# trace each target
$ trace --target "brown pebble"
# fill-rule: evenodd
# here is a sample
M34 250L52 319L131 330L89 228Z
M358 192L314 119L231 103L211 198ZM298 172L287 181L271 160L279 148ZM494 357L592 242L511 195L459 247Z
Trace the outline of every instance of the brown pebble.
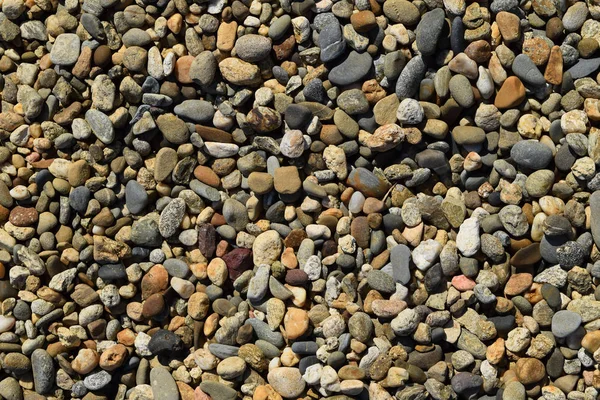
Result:
M81 52L77 61L72 70L73 75L80 79L85 79L89 74L91 70L92 56L92 49L86 46L82 48Z
M237 30L238 24L234 21L230 22L222 22L219 26L217 33L217 42L216 44L218 49L224 52L230 52L234 48Z
M364 10L351 14L350 21L356 32L363 33L367 32L376 27L377 23L375 15L372 11L368 10Z
M201 136L203 140L211 142L232 143L233 141L231 134L220 129L216 128L199 125L196 125L196 132Z
M370 238L370 230L367 217L363 216L359 216L354 219L351 224L351 234L356 240L356 245L364 249L369 248Z
M293 229L284 240L284 243L286 247L290 247L294 249L295 250L297 250L302 242L302 241L308 237L304 229Z
M122 344L126 346L130 346L134 345L136 334L130 329L124 329L117 333L117 342Z
M252 268L253 264L252 252L250 249L242 248L237 248L222 256L222 258L225 262L227 266L229 274L229 278L233 281L239 277L243 272Z
M561 18L557 17L552 17L546 24L546 36L550 39L556 43L561 41L560 40L563 35L564 29Z
M535 264L541 260L540 247L540 243L533 243L526 247L520 249L511 257L510 262L513 266L518 267L523 267Z
M536 66L541 66L545 65L548 60L550 53L550 48L547 42L543 38L539 37L535 37L527 39L523 42L523 53L529 56Z
M280 61L288 59L292 54L296 45L295 37L293 34L278 43L273 43L273 50L276 60Z
M194 177L200 181L210 186L217 188L220 186L220 179L214 171L210 168L206 166L200 165L194 169Z
M487 41L483 40L478 40L471 43L467 47L464 52L468 57L480 64L487 62L491 56L491 46Z
M287 271L285 278L285 282L291 285L296 286L301 286L305 285L308 281L308 276L305 271L298 269L292 269Z
M143 305L142 314L144 318L151 318L161 313L165 306L164 297L161 293L156 293L151 295L144 301Z
M107 371L112 371L120 367L125 361L127 357L128 353L127 348L122 344L116 344L107 349L101 354L99 362L99 366L103 369Z
M525 99L525 88L522 82L515 76L509 76L505 81L495 97L494 105L500 109L504 109L516 107L518 105Z
M34 208L28 208L20 206L16 206L11 210L8 218L11 223L16 226L21 227L26 227L31 226L36 224L38 220L38 211Z
M381 213L385 208L385 203L382 201L378 199L373 197L368 197L363 205L363 212L368 215L370 214L377 213Z
M501 35L503 40L507 43L515 42L519 40L521 31L520 22L520 18L513 13L505 11L500 11L496 16L496 21L500 30Z
M95 65L102 67L106 66L111 60L112 56L112 52L108 46L104 45L100 45L94 52L94 55L93 60Z
M546 374L546 371L544 365L540 360L533 358L522 358L517 361L516 366L516 372L520 382L526 385L532 384L538 382L544 378Z
M544 77L548 83L555 85L559 85L562 83L563 73L563 61L562 52L559 46L553 46L550 52L548 63L545 70Z
M600 346L600 330L591 331L586 333L581 342L581 346L586 349L589 353L593 354Z
M302 185L297 168L293 166L287 167L282 167L275 169L274 178L274 186L276 191L281 194L294 194L300 189Z
M284 323L286 335L289 340L294 340L298 338L308 331L309 323L309 319L308 314L305 310L298 308L288 308L288 309L284 317Z
M248 185L250 189L254 192L259 195L263 195L268 193L272 191L273 187L273 177L269 173L263 172L255 172L250 173L248 177Z
M528 290L531 286L533 282L533 278L531 274L527 273L520 273L512 275L506 284L504 291L506 295L511 296L515 296L523 293Z
M160 293L166 289L168 285L169 279L168 274L165 268L161 265L155 265L146 273L142 279L141 285L142 293L142 299L146 299L155 294Z
M192 79L190 77L189 72L191 65L195 58L192 56L187 55L177 59L174 72L177 81L184 84L188 84L192 83Z
M249 325L243 325L238 331L236 335L236 341L239 345L243 345L250 342L252 340L253 334L253 330L252 325L247 324Z

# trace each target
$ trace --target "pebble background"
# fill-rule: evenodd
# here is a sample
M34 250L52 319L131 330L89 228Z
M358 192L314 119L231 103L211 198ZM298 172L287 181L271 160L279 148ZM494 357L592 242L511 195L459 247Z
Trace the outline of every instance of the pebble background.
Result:
M600 1L500 0L473 2L461 0L136 0L0 0L0 312L0 398L8 400L191 400L372 399L596 400L600 387L600 137Z

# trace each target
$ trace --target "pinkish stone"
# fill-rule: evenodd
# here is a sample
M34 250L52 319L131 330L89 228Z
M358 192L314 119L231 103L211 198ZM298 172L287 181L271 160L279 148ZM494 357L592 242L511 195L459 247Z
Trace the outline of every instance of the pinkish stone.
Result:
M452 284L456 289L460 291L464 291L473 290L476 284L476 282L469 278L464 275L461 275L453 277L451 282Z
M199 388L201 387L197 387L194 392L195 398L195 400L211 400L211 397L205 393Z

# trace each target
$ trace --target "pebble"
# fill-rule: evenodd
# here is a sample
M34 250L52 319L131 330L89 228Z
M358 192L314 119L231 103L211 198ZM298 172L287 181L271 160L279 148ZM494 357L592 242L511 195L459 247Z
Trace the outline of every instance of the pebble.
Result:
M405 98L412 97L418 89L421 81L425 74L427 67L421 56L416 56L410 60L402 70L396 84L396 95L400 98Z
M237 396L237 392L233 389L229 387L224 384L217 382L208 381L206 382L202 382L199 387L203 393L208 394L211 399L226 400L234 400Z
M378 270L374 270L369 272L367 276L367 282L371 288L384 293L393 293L395 290L395 284L393 278L385 272Z
M294 398L300 395L303 391L305 387L305 383L298 369L297 368L283 367L273 369L269 372L267 378L269 383L278 394L285 398Z
M84 379L84 384L87 389L92 391L101 389L105 387L111 382L112 376L108 372L104 371L100 371L89 375Z
M57 36L50 53L50 56L52 63L62 66L67 66L75 64L80 54L80 39L75 33L63 33Z
M576 313L566 310L561 310L554 314L552 318L552 332L555 337L562 339L566 338L575 333L579 327L581 323L581 316Z
M115 138L115 134L113 125L107 115L98 110L90 109L85 114L85 119L88 123L92 131L97 138L101 141L106 144L112 143Z
M179 399L179 391L175 381L167 369L160 367L155 367L150 372L150 383L152 390L154 400Z
M337 66L333 68L329 74L329 80L336 85L348 85L358 81L365 77L372 67L373 63L372 57L367 53L359 53L353 50L344 61Z
M320 57L323 62L330 62L341 56L346 48L346 41L343 39L342 30L338 23L332 23L324 26L319 33L319 43L321 50ZM271 25L269 34L273 28L273 25Z
M521 166L534 170L544 169L548 165L552 159L552 152L546 145L534 140L525 140L517 143L511 148L511 157Z
M234 48L238 56L243 60L249 62L255 62L260 61L268 55L272 46L271 41L263 36L252 34L245 35L236 40L236 43Z
M36 392L40 394L46 394L50 393L54 384L54 379L55 369L52 358L45 349L35 349L31 355L31 360L33 381Z
M543 76L529 56L525 54L518 54L515 58L512 64L512 69L516 76L520 78L524 82L533 86L540 86L545 84L545 80Z
M500 109L504 109L516 107L518 105L525 99L526 93L525 87L519 78L515 76L510 76L505 80L497 94L495 100L494 105Z
M126 197L127 207L130 212L134 214L138 214L147 206L148 202L148 195L143 186L136 181L132 180L127 183L126 188Z
M393 0L388 3L384 3L383 10L384 14L391 20L394 22L399 23L410 26L415 24L419 20L419 16L418 9L411 3L405 0Z
M574 4L568 8L562 19L563 26L567 31L571 32L579 30L584 23L588 15L588 7L584 4Z
M404 245L400 244L391 249L390 258L393 270L393 276L395 281L404 285L409 284L411 276L410 273L410 264L411 254L409 246Z
M454 376L451 381L452 387L456 393L467 398L476 395L480 388L483 383L482 377L468 372L460 372Z
M590 75L600 67L600 58L593 58L591 59L581 59L567 70L566 72L570 74L573 79L577 79L585 77Z
M445 14L443 9L435 9L429 12L428 12L421 16L421 20L416 30L416 45L422 55L427 56L435 54L437 44L443 28Z
M452 137L457 144L462 145L474 145L481 144L485 139L485 131L479 127L461 126L453 129L451 133Z
M174 112L177 116L191 121L197 123L201 123L209 121L212 119L215 113L214 109L211 103L203 100L186 100L174 107ZM202 74L206 74L203 71Z
M480 247L479 222L476 218L469 218L465 220L461 226L456 239L456 244L459 251L466 257L470 257L476 254Z
M591 231L594 241L597 246L600 242L600 220L598 217L599 214L596 214L596 212L600 212L600 191L595 191L590 197L590 202L589 200L590 207Z

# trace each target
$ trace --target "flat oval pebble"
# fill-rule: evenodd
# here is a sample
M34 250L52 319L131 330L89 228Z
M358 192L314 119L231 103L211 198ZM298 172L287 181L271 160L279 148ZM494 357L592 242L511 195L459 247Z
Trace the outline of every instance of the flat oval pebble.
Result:
M200 100L186 100L179 104L174 107L174 113L178 116L192 121L198 123L206 122L212 119L214 115L214 109L211 103L206 101Z
M545 145L539 142L531 140L524 141L520 141L513 146L510 153L514 161L521 166L535 170L543 169L549 164L552 159L552 151Z
M359 53L353 50L342 63L332 69L329 75L329 80L336 85L348 85L357 82L367 75L372 66L373 62L371 56L367 53Z
M566 310L561 310L554 314L552 318L552 332L556 338L565 338L569 336L575 332L579 327L581 323L581 316L574 312Z
M285 398L295 398L301 394L305 387L305 383L297 368L281 367L280 368L276 368L270 371L267 378L269 383L278 394Z
M542 74L538 69L529 56L525 54L518 54L515 58L512 64L512 69L516 76L526 83L535 86L545 85L545 80Z
M252 62L256 62L265 58L271 50L271 41L263 36L251 34L240 37L236 42L235 49L239 57L245 61Z

